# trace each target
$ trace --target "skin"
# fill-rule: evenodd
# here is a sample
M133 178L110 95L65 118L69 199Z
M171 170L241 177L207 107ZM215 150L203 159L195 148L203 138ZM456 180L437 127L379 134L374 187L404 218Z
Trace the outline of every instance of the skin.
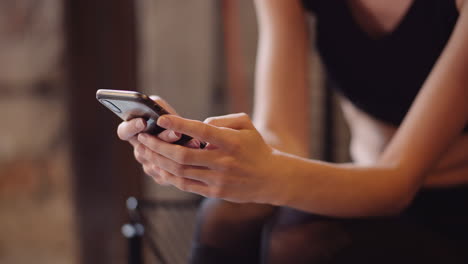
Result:
M141 118L136 118L127 122L123 122L119 125L117 130L117 134L121 140L128 141L134 148L134 155L139 163L143 164L143 167L146 174L150 176L154 179L156 183L163 185L170 185L160 179L159 174L160 169L156 166L150 165L152 162L139 154L145 149L144 145L139 142L137 138L138 134L145 130L146 126L146 121ZM165 130L158 135L158 138L165 141L170 143L179 140L182 134L169 130ZM158 96L150 96L150 98L167 110L171 114L178 115L174 108L171 106L163 99ZM189 142L185 147L195 148L199 148L200 141L194 139Z
M468 66L468 6L459 0L460 17L450 41L423 86L404 121L398 129L374 120L343 98L343 107L351 126L352 138L351 151L356 162L351 164L336 164L307 159L308 126L306 78L308 38L306 32L304 13L298 1L282 0L275 1L256 0L260 31L257 72L254 122L245 114L235 114L211 118L203 122L185 119L174 115L168 115L158 119L158 125L178 133L184 133L210 143L205 150L168 144L170 131L157 137L139 133L144 129L136 128L140 118L120 124L118 131L120 138L127 140L135 147L135 156L147 173L159 183L172 185L182 190L235 202L250 202L293 207L304 211L339 217L355 217L394 214L399 212L409 204L418 190L426 186L436 187L457 185L468 182L467 156L468 140L461 132L468 120L468 91L466 70ZM384 34L394 28L405 8L388 9L390 13L382 16L393 18L373 24L365 30L371 34ZM385 3L381 1L348 1L353 5L353 12L377 12ZM279 104L289 111L276 111Z

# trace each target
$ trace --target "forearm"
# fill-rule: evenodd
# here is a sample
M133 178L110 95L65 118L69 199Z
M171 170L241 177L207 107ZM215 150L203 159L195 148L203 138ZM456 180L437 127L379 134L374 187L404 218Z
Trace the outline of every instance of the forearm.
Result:
M435 165L433 170L431 170L430 174L437 173L448 170L455 169L461 167L468 166L468 135L464 134L455 139L448 149L441 158Z
M287 130L298 131L303 128L303 124L309 123L307 112L308 107L308 90L306 80L307 63L306 62L307 54L303 51L298 51L299 43L273 43L276 42L285 42L273 36L260 36L256 70L255 83L254 114L253 118L256 125L279 131L283 131Z
M464 163L460 163L453 167L442 169L435 169L430 172L424 182L423 187L426 188L443 188L459 186L463 184L468 184L468 180L467 176L468 170L468 163L466 160Z
M276 148L303 156L306 155L309 142L309 122L308 90L306 78L307 69L308 45L304 15L298 1L273 1L257 0L256 4L259 23L259 38L255 82L255 92L254 123L261 132L267 142Z
M429 172L424 182L424 187L449 187L468 183L468 135L464 134L459 136L441 158Z
M416 177L405 177L405 172L398 168L381 166L369 167L362 167L349 164L339 165L305 159L279 152L275 152L275 158L279 168L274 168L276 181L273 195L269 196L270 200L265 202L283 206L287 206L310 212L329 216L346 217L357 217L385 215L398 213L408 205L416 192L420 184L410 181Z

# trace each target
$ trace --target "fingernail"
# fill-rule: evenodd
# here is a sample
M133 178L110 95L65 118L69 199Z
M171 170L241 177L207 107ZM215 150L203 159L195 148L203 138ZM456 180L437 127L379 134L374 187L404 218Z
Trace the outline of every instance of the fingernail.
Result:
M179 133L172 131L168 134L169 141L170 140L178 140L180 137L180 133Z
M143 119L142 121L141 119L137 121L136 124L136 128L139 130L143 130L145 127L145 123L144 125Z
M159 125L159 126L167 128L167 126L171 125L170 124L170 120L166 117L164 116L160 116L162 117L159 117L157 121L157 125Z

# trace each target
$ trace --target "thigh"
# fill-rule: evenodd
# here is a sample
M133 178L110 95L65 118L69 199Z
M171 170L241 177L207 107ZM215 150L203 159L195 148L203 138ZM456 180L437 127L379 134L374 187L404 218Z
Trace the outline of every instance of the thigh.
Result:
M212 263L259 263L259 253L260 239L264 223L274 212L275 208L271 206L256 204L240 204L232 203L217 199L205 199L201 205L197 218L194 237L192 242L191 255L189 262L193 264L201 263L205 264Z
M412 219L403 217L355 219L334 219L301 212L297 210L282 208L264 231L263 262L268 264L285 263L331 263L335 264L350 263L468 263L464 252L466 251L463 245L433 231L425 225Z
M308 263L329 263L332 258L351 244L351 239L344 228L341 221L334 219L306 213L296 210L288 208L280 208L268 224L264 230L262 252L262 263L266 264L287 263L293 263L297 264Z

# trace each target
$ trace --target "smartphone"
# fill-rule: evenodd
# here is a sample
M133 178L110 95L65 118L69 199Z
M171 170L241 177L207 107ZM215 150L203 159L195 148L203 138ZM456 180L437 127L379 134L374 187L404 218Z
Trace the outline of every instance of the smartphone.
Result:
M157 135L166 129L157 125L157 119L161 116L170 113L161 106L151 99L145 94L133 91L132 91L101 89L96 92L96 97L98 101L118 116L125 121L135 118L141 118L145 119L147 123L147 127L144 132L153 135ZM182 134L180 139L172 144L184 145L190 141L192 137ZM207 144L201 141L200 148L204 148Z

